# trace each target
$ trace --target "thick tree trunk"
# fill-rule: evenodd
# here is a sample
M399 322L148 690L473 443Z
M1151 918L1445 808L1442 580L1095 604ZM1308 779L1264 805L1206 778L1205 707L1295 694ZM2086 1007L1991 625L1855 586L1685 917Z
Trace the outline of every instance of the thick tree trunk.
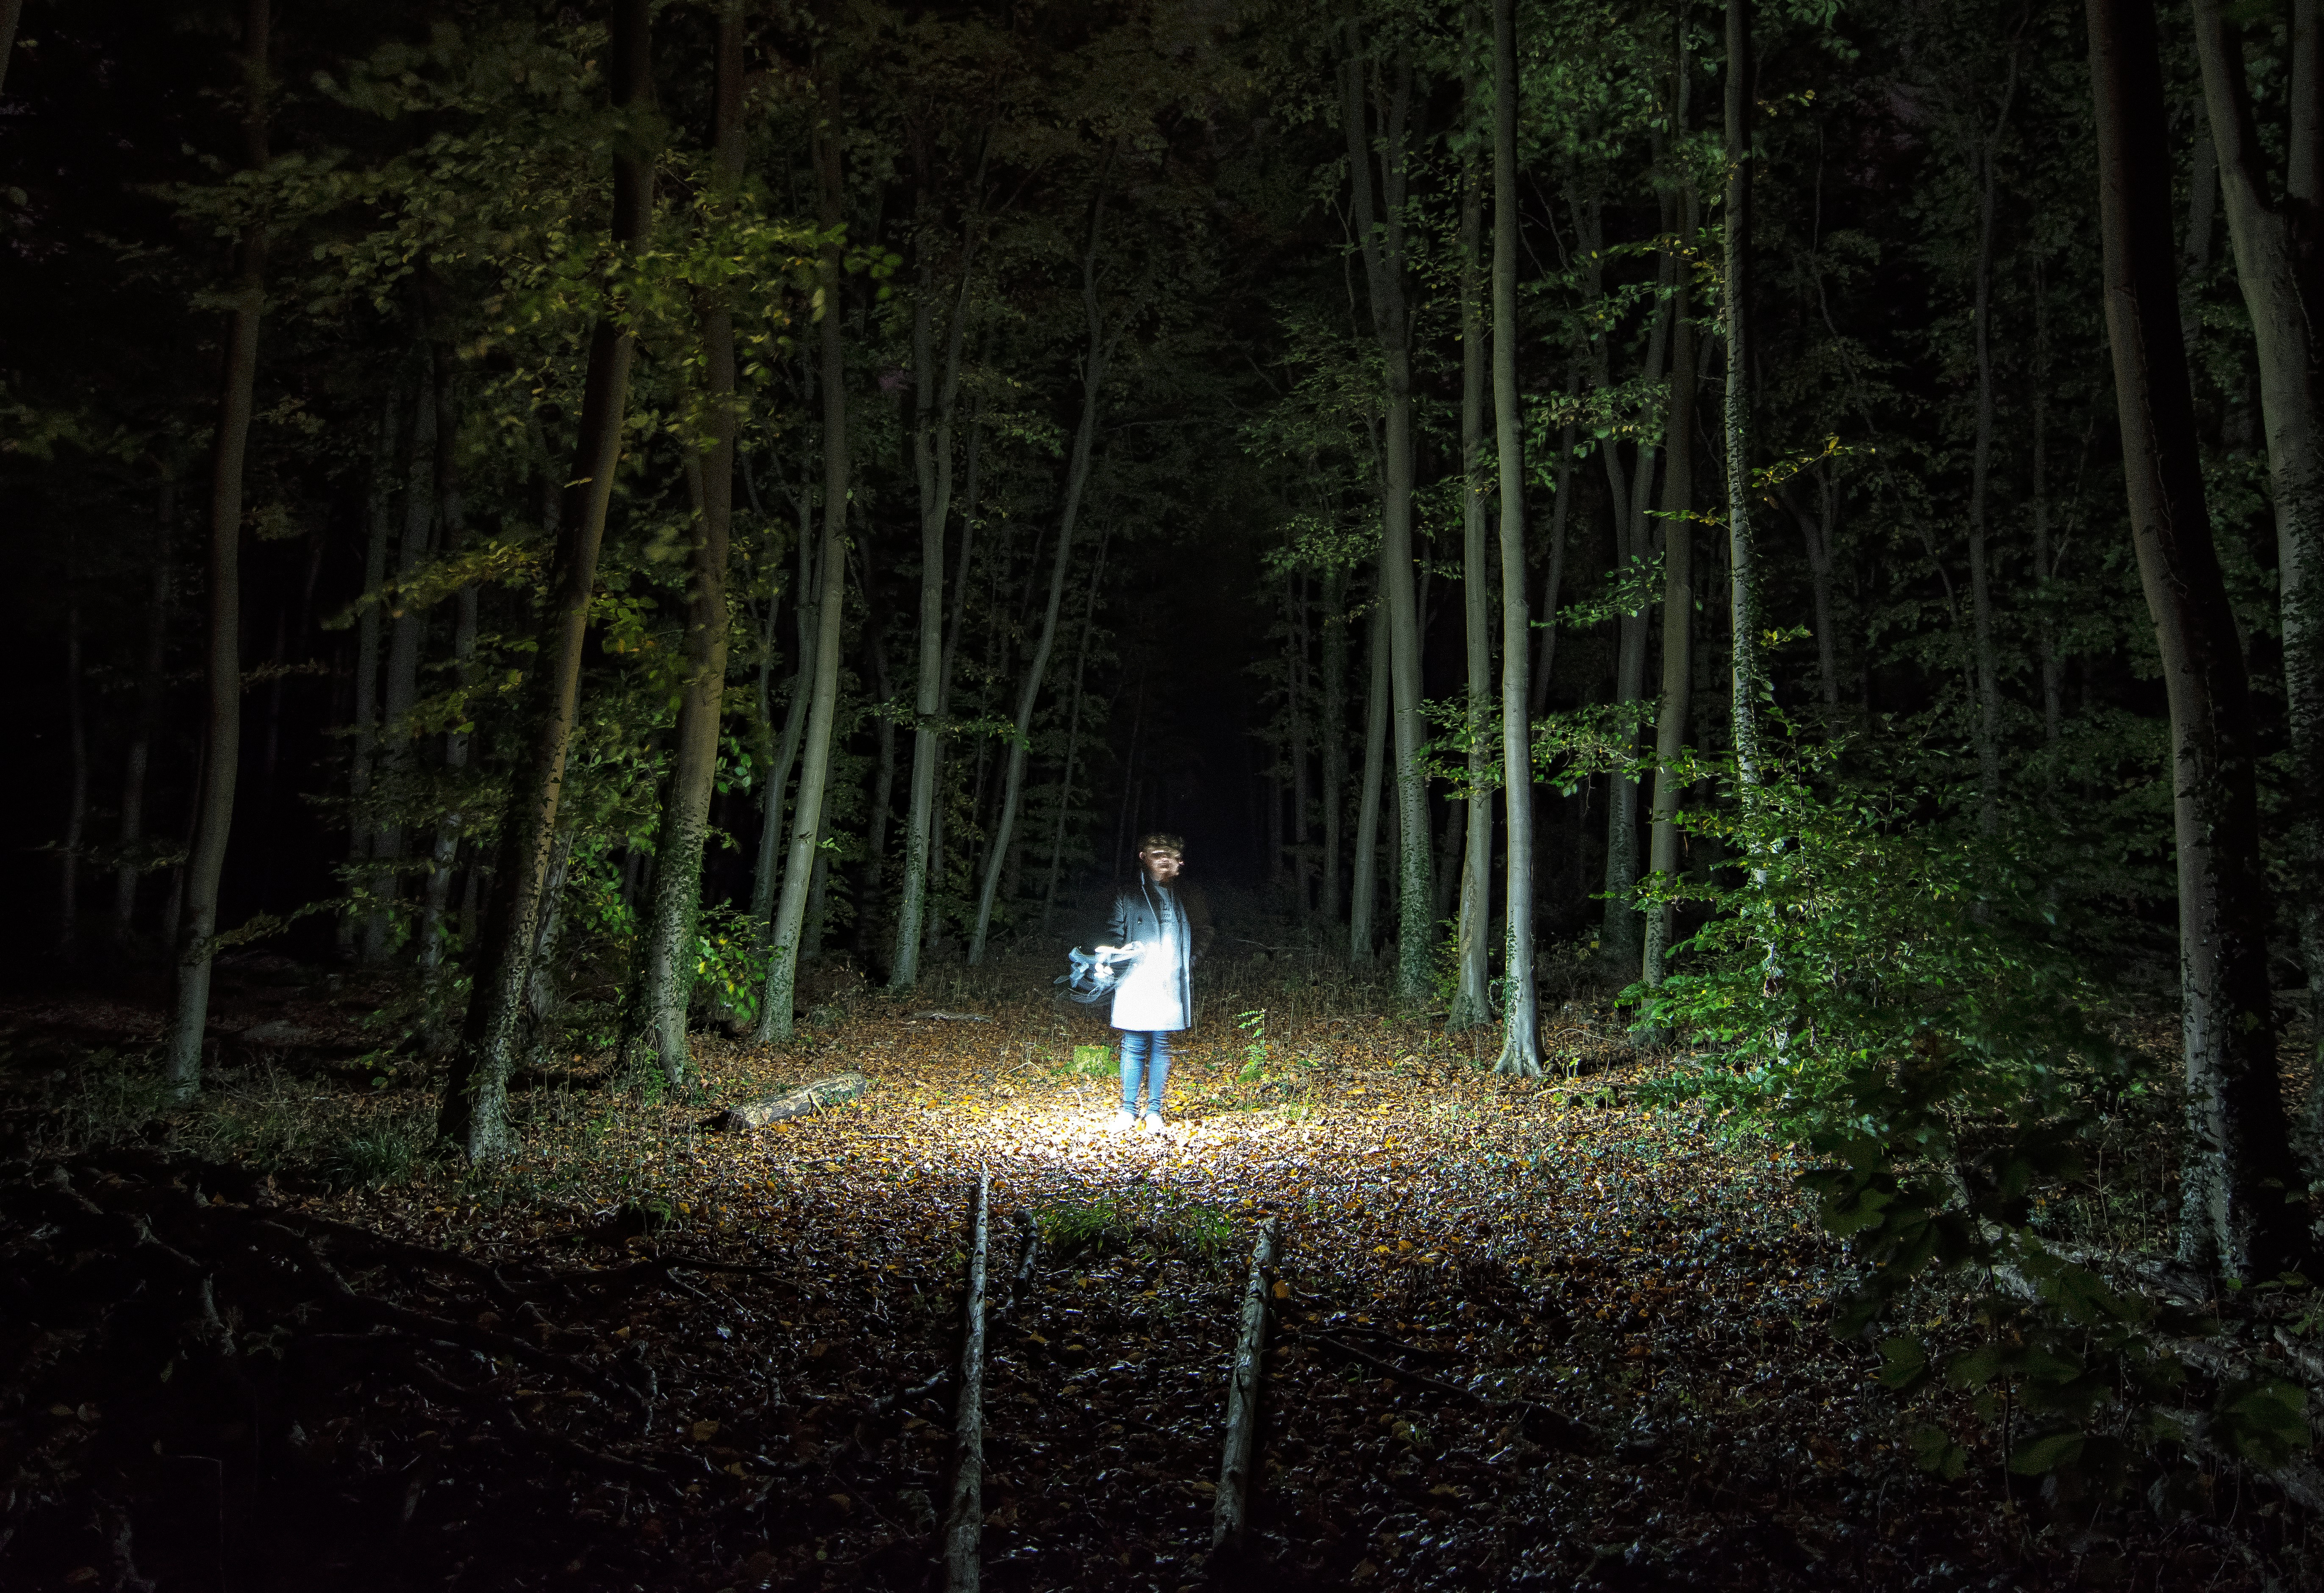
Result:
M1376 198L1374 150L1363 91L1366 63L1355 22L1351 21L1343 82L1343 126L1349 147L1355 219L1365 269L1371 317L1386 369L1381 590L1386 599L1397 825L1397 992L1407 1000L1424 1000L1433 985L1430 831L1426 783L1422 759L1429 734L1423 716L1419 609L1414 586L1412 520L1415 461L1410 318L1406 281L1405 208L1408 179L1406 137L1415 76L1409 56L1400 50L1388 69L1381 99Z
M2193 0L2195 32L2230 237L2256 348L2277 537L2279 603L2292 790L2298 794L2286 853L2287 873L2310 996L2316 1063L2324 1064L2324 804L2316 795L2324 786L2324 437L2319 437L2319 412L2324 406L2324 347L2314 320L2324 310L2324 35L2319 0L2294 0L2292 15L2286 171L2280 196L2272 193L2244 71L2241 41L2226 23L2220 0ZM2324 1126L2324 1087L2310 1090L2310 1116Z
M634 336L609 306L594 328L575 454L564 491L549 576L549 607L527 681L530 745L516 769L473 973L473 992L441 1103L441 1130L473 1159L498 1156L512 1147L505 1105L508 1080L519 1060L523 1008L561 799L567 757L578 709L579 680L597 560L614 485L634 350ZM652 202L653 153L645 141L652 105L650 0L615 0L612 12L609 82L613 109L623 124L613 142L613 199L610 235L616 250L634 247L647 234Z
M1022 678L999 812L988 854L968 955L970 965L981 964L1020 802L1031 723L1054 647L1076 524L1090 470L1109 358L1120 332L1106 333L1096 287L1106 185L1112 161L1110 150L1099 171L1082 262L1083 295L1087 340L1083 366L1084 398L1070 458L1048 594L1040 634Z
M172 601L174 533L178 486L174 477L165 477L158 488L156 541L152 573L146 645L139 676L137 714L124 761L119 825L120 861L116 870L113 939L116 948L126 949L133 944L138 889L143 869L134 856L143 838L143 815L152 744L160 727L165 698L168 620Z
M239 555L245 458L253 410L260 331L265 303L266 224L254 218L244 226L236 248L236 277L222 366L212 456L209 524L207 748L185 876L184 912L177 932L175 1001L164 1047L169 1084L179 1099L191 1098L199 1085L222 873L233 814L240 749ZM271 0L246 0L242 32L244 162L251 171L263 171L269 163Z
M693 983L695 928L700 907L702 859L717 766L729 636L727 588L736 440L736 350L732 309L722 292L705 290L696 301L707 390L707 447L688 453L686 469L693 504L683 653L685 672L657 836L653 884L620 1048L622 1067L634 1071L643 1063L648 1047L669 1086L684 1088L693 1079L685 1023ZM719 17L715 91L713 193L721 204L741 186L744 158L743 92L744 21L741 0L725 0Z
M2178 327L2164 102L2153 0L2088 0L2099 174L2106 318L2113 352L2132 533L2168 692L2172 736L2189 1142L2182 1173L2181 1259L2237 1279L2273 1277L2305 1255L2305 1211L2286 1198L2304 1186L2292 1155L2282 1102L2267 971L2268 898L2259 847L2255 736L2242 653L2211 534L2188 371Z
M1667 882L1680 871L1680 838L1675 820L1685 783L1674 766L1685 751L1692 678L1693 557L1693 477L1697 341L1689 316L1688 273L1681 272L1672 304L1674 323L1665 434L1666 462L1662 495L1665 576L1662 611L1661 690L1656 722L1656 769L1654 780L1648 868ZM1673 923L1670 903L1658 901L1646 912L1640 977L1651 987L1665 978ZM1696 198L1690 189L1683 199L1686 236L1692 237L1699 225Z
M1527 656L1531 627L1526 602L1521 404L1517 360L1520 327L1517 289L1518 242L1517 128L1518 106L1514 0L1493 0L1494 141L1493 144L1492 376L1498 462L1503 650L1501 683L1506 840L1507 943L1503 996L1504 1046L1495 1071L1536 1078L1541 1071L1534 962L1534 824Z
M1370 668L1363 769L1354 847L1349 951L1351 961L1366 965L1372 959L1376 937L1375 911L1379 882L1379 837L1381 821L1381 800L1389 705L1388 625L1385 605L1374 601L1367 646Z
M1447 1026L1461 1029L1490 1023L1492 1016L1489 983L1492 828L1487 788L1489 759L1486 740L1492 690L1484 436L1489 361L1482 301L1486 288L1482 253L1483 174L1473 159L1463 181L1460 222L1462 336L1463 373L1461 416L1462 475L1463 597L1469 730L1467 822L1457 921L1458 977ZM1464 90L1473 116L1480 88L1472 77Z
M842 247L835 240L823 250L820 278L824 295L820 341L823 396L825 491L813 681L799 783L779 903L771 922L770 955L756 1033L761 1044L791 1036L797 970L819 841L824 833L824 808L835 725L845 578L846 507L851 476L841 320ZM823 124L816 135L815 151L824 227L835 230L843 220L842 113L835 61L820 62Z
M1729 555L1729 604L1732 639L1730 729L1739 794L1749 803L1762 777L1758 719L1760 625L1753 518L1755 497L1751 481L1752 432L1748 304L1751 282L1750 241L1753 164L1751 144L1754 69L1751 0L1726 0L1726 47L1724 128L1728 176L1723 218L1724 432Z

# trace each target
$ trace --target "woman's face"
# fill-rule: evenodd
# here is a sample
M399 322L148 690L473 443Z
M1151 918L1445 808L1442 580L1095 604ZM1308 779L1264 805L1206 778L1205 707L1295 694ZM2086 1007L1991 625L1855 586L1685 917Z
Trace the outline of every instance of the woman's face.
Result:
M1148 876L1155 884L1167 885L1173 882L1182 870L1183 859L1177 852L1165 850L1143 850L1138 856Z

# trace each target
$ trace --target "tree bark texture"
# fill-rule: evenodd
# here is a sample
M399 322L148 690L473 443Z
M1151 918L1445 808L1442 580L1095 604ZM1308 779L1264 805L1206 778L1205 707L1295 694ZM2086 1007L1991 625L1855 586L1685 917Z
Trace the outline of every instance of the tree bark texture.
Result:
M696 301L706 384L704 444L687 461L695 509L689 544L683 681L657 837L656 863L631 1006L624 1015L622 1063L634 1071L648 1047L669 1084L681 1088L692 1080L686 1020L693 982L695 928L700 907L702 860L717 765L729 635L727 588L737 424L735 338L732 309L724 292L705 289ZM722 200L740 188L744 162L743 84L744 20L740 0L725 0L718 19L711 188Z
M1761 778L1758 719L1760 627L1753 517L1749 323L1753 80L1752 0L1727 0L1724 128L1728 177L1723 213L1723 315L1725 377L1722 420L1725 443L1732 644L1730 729L1738 789L1748 801Z
M1533 928L1535 858L1528 657L1531 625L1526 600L1522 401L1517 378L1520 320L1516 284L1519 245L1516 134L1518 106L1514 0L1493 0L1494 141L1493 146L1494 235L1492 266L1492 378L1499 475L1499 532L1501 579L1503 653L1501 683L1506 846L1507 940L1503 996L1504 1044L1495 1071L1535 1078L1541 1073Z
M508 1080L519 1060L522 1020L578 700L579 678L596 566L620 458L635 338L616 306L607 306L593 329L574 458L561 497L538 652L526 681L530 743L516 769L472 975L473 992L442 1100L441 1130L473 1159L497 1156L511 1147L505 1104ZM632 248L645 236L651 213L653 165L650 11L649 0L614 0L609 60L610 99L621 125L613 144L613 199L609 239L616 250Z
M2269 179L2244 69L2241 39L2227 22L2220 0L2193 0L2194 29L2220 184L2239 282L2253 327L2276 527L2281 634L2293 807L2286 869L2317 1039L2316 1060L2324 1061L2324 802L2317 795L2324 787L2324 438L2319 435L2324 408L2324 353L2313 319L2324 311L2324 21L2318 0L2294 0L2292 14L2286 171L2280 190ZM2310 1118L2324 1125L2324 1088L2310 1090Z
M2099 171L2106 320L2114 358L2131 529L2166 683L2171 719L2189 1141L2182 1172L2181 1259L2233 1278L2273 1277L2304 1253L2305 1216L2286 1196L2301 1188L2282 1107L2267 969L2268 903L2259 849L2254 727L2241 650L2211 534L2188 368L2179 331L2164 100L2153 0L2087 0Z
M1460 225L1462 368L1462 432L1464 630L1468 731L1468 815L1456 923L1457 981L1449 1015L1449 1027L1462 1028L1489 1023L1492 1018L1489 979L1492 830L1487 739L1492 691L1484 438L1489 364L1485 329L1482 224L1484 174L1472 161L1463 181ZM1465 89L1472 108L1479 96L1473 78Z
M1354 21L1349 22L1349 58L1343 69L1343 124L1349 147L1354 212L1374 329L1386 367L1383 518L1379 575L1387 612L1397 835L1398 991L1407 1001L1425 998L1433 985L1430 829L1423 754L1428 738L1422 702L1419 609L1414 585L1412 522L1415 458L1410 312L1407 300L1405 216L1408 180L1406 141L1415 77L1410 57L1400 50L1380 72L1377 159L1366 101L1367 61Z
M1274 1267L1279 1230L1277 1218L1263 1223L1257 1238L1240 1307L1238 1338L1231 1368L1221 1469L1214 1496L1212 1551L1215 1554L1239 1546L1247 1516L1259 1422L1268 1314L1268 1273Z
M983 1422L982 1379L985 1356L986 1298L990 1219L990 1173L980 1172L969 1238L963 1342L954 1428L954 1472L944 1527L943 1561L945 1593L975 1593L981 1584L982 1486L983 1463Z
M812 683L800 773L779 899L771 922L770 953L756 1034L761 1043L791 1036L798 964L819 842L824 831L824 804L834 740L846 573L846 511L851 474L842 329L842 245L835 239L823 249L820 343L825 486ZM815 148L824 227L834 230L843 221L842 107L835 61L821 61L821 116Z
M1363 768L1354 847L1349 951L1351 961L1368 964L1372 959L1376 932L1375 920L1379 882L1379 838L1382 817L1381 796L1388 734L1389 695L1388 623L1386 608L1375 595L1368 636L1369 681Z
M255 215L244 224L236 246L234 301L226 339L211 460L208 601L206 755L198 788L196 820L185 871L183 915L177 931L175 1000L164 1047L167 1075L173 1095L189 1099L199 1086L222 874L233 815L240 749L239 556L245 458L253 413L260 331L265 305L266 222ZM245 0L242 33L244 158L248 170L263 172L269 163L271 0Z

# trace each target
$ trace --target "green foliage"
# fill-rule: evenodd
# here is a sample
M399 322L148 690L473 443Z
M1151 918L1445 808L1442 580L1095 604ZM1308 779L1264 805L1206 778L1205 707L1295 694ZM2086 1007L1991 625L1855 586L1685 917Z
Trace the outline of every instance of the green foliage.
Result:
M1083 1254L1125 1254L1138 1249L1179 1251L1213 1260L1225 1249L1232 1236L1232 1225L1225 1214L1216 1208L1162 1190L1140 1196L1101 1196L1090 1199L1051 1202L1035 1209L1044 1244L1062 1258Z
M1850 1241L1864 1286L1838 1310L1831 1329L1843 1339L1868 1335L1923 1280L1989 1275L2002 1285L1978 1301L1980 1341L1941 1360L1911 1334L1883 1339L1878 1381L1907 1398L1941 1385L1971 1393L1987 1421L2020 1422L2008 1465L2022 1475L2072 1475L2074 1489L2117 1497L2135 1484L2148 1448L2132 1440L2189 1376L2170 1342L2206 1324L2113 1289L2094 1271L2048 1249L2033 1227L2043 1192L2078 1172L2099 1110L2151 1087L2137 1060L2115 1043L2095 1021L2104 997L2061 922L2058 885L2024 865L2049 851L2031 824L1992 837L1930 815L1933 793L1843 778L1831 751L1770 765L1766 784L1732 807L1685 816L1687 829L1719 840L1745 865L1738 884L1654 882L1648 893L1714 909L1660 990L1635 989L1644 1023L1680 1030L1701 1050L1669 1091L1765 1120L1810 1145L1819 1160L1799 1181L1818 1200L1825 1230ZM2259 1465L2278 1464L2307 1439L2287 1385L2229 1387L2211 1416L2219 1440ZM1920 1464L1942 1477L1960 1475L1967 1452L1941 1427L1921 1426L1912 1440Z
M695 933L695 995L747 1023L755 1021L763 993L769 954L764 942L763 926L733 903L720 903L705 910L697 918Z
M432 1124L420 1116L370 1119L351 1126L324 1153L319 1168L326 1179L338 1187L363 1189L406 1182L423 1168L437 1139Z

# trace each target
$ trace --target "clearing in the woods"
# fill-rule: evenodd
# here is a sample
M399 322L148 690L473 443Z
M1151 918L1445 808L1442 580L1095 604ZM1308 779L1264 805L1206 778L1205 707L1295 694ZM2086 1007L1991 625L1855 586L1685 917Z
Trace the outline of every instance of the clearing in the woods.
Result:
M1053 1000L1043 967L1009 967L901 1002L839 986L794 1044L770 1049L701 1035L702 1097L650 1103L591 1088L603 1056L576 1048L525 1081L523 1156L481 1172L427 1154L424 1077L360 1049L376 992L325 987L281 959L245 958L224 1001L239 1061L198 1113L144 1123L143 1074L93 1042L136 1042L136 1013L60 1000L12 1012L10 1122L33 1176L5 1198L14 1562L72 1585L369 1588L925 1588L946 1505L967 1226L979 1172L991 1173L991 1309L983 1378L982 1581L993 1588L1268 1587L1987 1587L2237 1585L2238 1556L2206 1528L2128 1543L2071 1537L1985 1451L1951 1484L1923 1477L1871 1350L1827 1332L1846 1264L1794 1188L1792 1150L1640 1100L1654 1070L1582 990L1554 1015L1546 1079L1493 1077L1489 1047L1383 1007L1365 989L1259 957L1214 972L1171 1077L1169 1131L1116 1136L1102 1127L1119 1095L1102 1013ZM1245 1554L1231 1570L1207 1562L1238 1313L1257 1227L1280 1229ZM759 1128L719 1131L715 1109L851 1070L871 1080L854 1101ZM1931 1295L1931 1325L1964 1302Z

